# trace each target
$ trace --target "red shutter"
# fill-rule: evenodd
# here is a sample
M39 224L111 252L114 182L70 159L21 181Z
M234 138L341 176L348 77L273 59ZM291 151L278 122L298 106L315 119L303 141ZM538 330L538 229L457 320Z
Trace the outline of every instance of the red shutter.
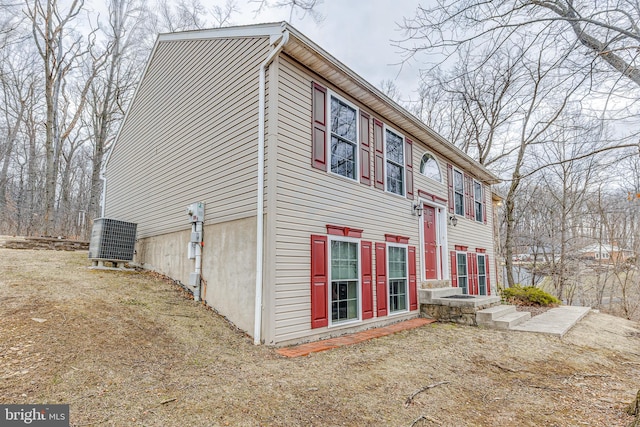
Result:
M386 263L386 243L375 243L376 269L376 291L377 313L377 317L387 316L387 286Z
M371 163L370 140L370 130L369 123L370 125L369 115L361 111L360 118L360 179L362 184L371 185Z
M486 197L486 186L482 185L482 212L484 224L487 224L487 213L486 204L487 206Z
M367 241L361 241L361 269L362 319L365 320L373 317L373 307L372 270L372 243Z
M326 141L327 124L326 115L326 95L327 89L315 83L312 83L312 166L327 172Z
M450 254L451 266L451 285L452 287L456 287L458 286L457 279L457 263L456 252L451 250Z
M316 328L328 326L328 275L327 270L328 266L327 257L327 236L311 235L311 327Z
M451 164L447 164L447 172L448 194L448 207L450 213L454 213L455 208L454 189L454 180L453 167Z
M465 189L465 206L466 216L470 219L475 220L475 210L473 192L473 179L466 174L464 175Z
M467 252L468 272L468 293L471 295L479 295L478 282L478 277L477 260L476 253Z
M413 246L408 246L408 258L409 280L409 294L410 310L412 311L418 309L417 292L416 269L416 248Z
M374 183L375 187L384 190L384 162L383 139L383 127L382 122L374 118L374 147L375 151L374 172Z
M413 199L414 194L413 171L413 144L411 140L405 138L405 154L406 176L406 194L408 199Z
M486 281L486 285L487 295L491 295L490 278L490 266L489 259L488 255L485 255L485 267Z

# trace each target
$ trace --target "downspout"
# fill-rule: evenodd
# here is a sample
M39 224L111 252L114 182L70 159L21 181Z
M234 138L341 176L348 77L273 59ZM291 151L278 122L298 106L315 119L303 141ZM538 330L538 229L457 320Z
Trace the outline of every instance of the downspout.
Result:
M289 39L289 31L284 30L278 44L269 54L260 67L259 76L259 90L258 157L257 161L258 165L257 172L257 209L256 268L255 301L254 344L258 346L261 342L262 316L263 284L264 222L264 157L265 131L264 122L265 118L266 88L266 68L281 51Z

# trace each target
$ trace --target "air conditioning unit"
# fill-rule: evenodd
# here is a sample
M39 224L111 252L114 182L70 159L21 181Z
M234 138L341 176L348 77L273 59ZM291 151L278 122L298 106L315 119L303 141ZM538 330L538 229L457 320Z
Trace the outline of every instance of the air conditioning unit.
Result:
M137 224L106 218L99 218L94 220L90 241L89 250L89 258L94 260L115 261L129 261L133 260L134 250L135 245Z

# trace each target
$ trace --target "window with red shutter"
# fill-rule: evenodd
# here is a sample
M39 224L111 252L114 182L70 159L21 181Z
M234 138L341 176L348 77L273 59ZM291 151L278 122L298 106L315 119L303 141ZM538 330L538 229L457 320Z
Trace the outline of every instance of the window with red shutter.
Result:
M372 279L373 281L372 260L372 243L368 241L361 241L361 291L362 297L361 301L362 311L362 319L365 320L373 317L373 287Z
M326 135L327 127L326 112L327 110L326 105L327 89L321 86L316 83L312 83L312 166L323 171L327 171Z
M328 327L328 301L327 240L327 236L311 235L311 328Z
M377 317L385 316L388 314L387 307L387 284L386 261L386 243L375 243L376 273L376 293L377 313Z

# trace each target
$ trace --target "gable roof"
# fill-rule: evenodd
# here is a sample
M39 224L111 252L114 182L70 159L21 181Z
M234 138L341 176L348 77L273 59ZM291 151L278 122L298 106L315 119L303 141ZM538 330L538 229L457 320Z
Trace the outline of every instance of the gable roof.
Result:
M284 34L288 32L288 39L282 51L371 109L383 118L402 128L421 141L432 139L441 144L434 149L443 157L463 168L474 173L479 180L489 184L495 184L501 181L498 177L421 121L360 76L335 58L288 23L281 22L275 23L261 24L160 34L148 61L147 69L152 60L156 49L159 43L170 41L246 37L269 37L272 45L279 41ZM111 149L104 164L105 169L112 150Z

